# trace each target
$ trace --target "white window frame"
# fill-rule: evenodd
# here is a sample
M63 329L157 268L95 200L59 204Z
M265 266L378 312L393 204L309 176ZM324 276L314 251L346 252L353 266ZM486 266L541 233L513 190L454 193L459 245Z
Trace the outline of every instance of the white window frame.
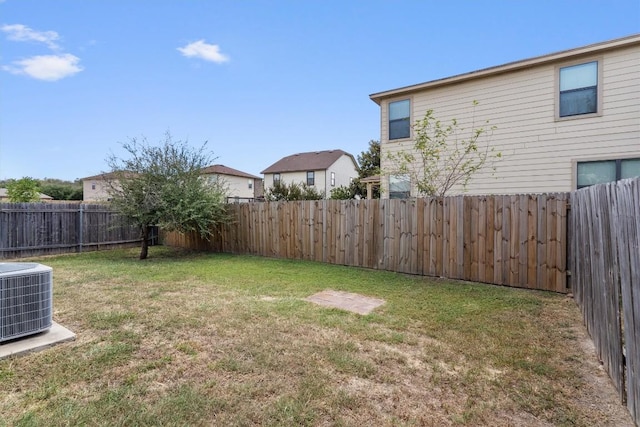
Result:
M411 181L411 177L407 174L394 174L388 176L388 181L389 199L405 199L411 197L411 190L412 186ZM409 190L405 192L391 192L392 185L392 181L396 178L401 177L406 178L397 181L403 181L407 182L409 186ZM395 193L404 194L404 197L391 197Z
M626 158L617 158L597 159L593 159L577 160L575 163L575 169L574 173L575 181L574 189L578 189L600 184L611 182L615 182L625 178L622 175L622 163L626 161L640 160L640 157L630 157ZM579 187L578 177L579 167L580 164L591 163L601 163L603 162L613 162L615 169L615 176L613 181L604 182L591 184L583 185Z
M603 62L601 57L592 58L594 57L558 64L555 68L555 113L555 121L562 121L589 118L602 116L603 84ZM591 63L592 62L597 62L597 87L596 91L597 103L596 112L566 116L560 116L560 70L565 68L583 64Z
M411 139L412 133L412 120L413 114L412 110L413 106L413 101L412 97L404 97L387 101L386 112L386 133L387 141L392 142L403 141ZM409 116L407 117L409 129L409 135L405 137L391 138L391 121L390 116L391 104L397 103L405 101L409 103Z

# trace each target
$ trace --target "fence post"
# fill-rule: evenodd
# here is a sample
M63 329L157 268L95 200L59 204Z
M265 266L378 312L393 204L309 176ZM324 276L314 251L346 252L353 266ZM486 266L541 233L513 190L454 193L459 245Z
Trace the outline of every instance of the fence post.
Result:
M572 193L567 194L566 207L566 224L565 240L566 253L565 256L566 282L565 287L569 293L574 293L573 273L574 267L574 262L572 258L574 244L573 240L576 233L574 229L576 222L573 216L572 205Z
M79 205L78 236L78 250L81 254L82 251L83 245L83 230L84 226L83 215L83 204Z
M328 262L327 257L327 245L328 241L327 232L327 218L328 200L324 199L322 202L323 206L322 213L322 237L323 241L322 252L322 262Z

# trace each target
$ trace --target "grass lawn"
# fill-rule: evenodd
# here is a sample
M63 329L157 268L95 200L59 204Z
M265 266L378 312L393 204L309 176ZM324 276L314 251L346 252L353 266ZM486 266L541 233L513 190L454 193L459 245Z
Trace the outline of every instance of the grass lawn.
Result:
M54 268L54 320L77 333L77 340L34 354L0 361L0 426L103 425L107 426L196 425L246 426L253 425L312 426L529 425L620 425L619 410L625 410L610 394L608 384L587 348L578 308L570 298L556 294L426 278L315 263L218 254L188 253L154 246L147 261L137 261L138 249L71 255L35 260ZM302 299L325 289L353 292L386 300L386 304L365 316L315 305Z

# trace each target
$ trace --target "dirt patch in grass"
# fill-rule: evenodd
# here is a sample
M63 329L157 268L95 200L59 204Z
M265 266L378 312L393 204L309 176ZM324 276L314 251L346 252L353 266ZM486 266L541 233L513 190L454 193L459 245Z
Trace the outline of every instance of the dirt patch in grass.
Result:
M336 308L353 312L358 314L365 315L369 314L376 308L384 304L384 300L349 292L329 290L325 290L314 294L305 299L305 300L322 306Z
M421 425L562 426L632 426L630 418L618 400L586 340L581 317L573 301L560 295L457 282L437 281L394 274L318 264L221 255L187 254L162 249L146 262L137 262L135 250L46 259L54 268L54 318L77 333L77 340L41 353L0 361L0 425L270 425L417 426ZM379 296L387 302L366 316L310 304L303 298L329 288L344 292Z

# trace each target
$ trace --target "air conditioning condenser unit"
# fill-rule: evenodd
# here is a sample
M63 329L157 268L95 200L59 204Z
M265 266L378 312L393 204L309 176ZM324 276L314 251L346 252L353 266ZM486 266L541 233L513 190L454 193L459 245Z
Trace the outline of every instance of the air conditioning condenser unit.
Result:
M45 331L52 326L52 268L41 264L33 263L0 263L0 342L11 340Z

